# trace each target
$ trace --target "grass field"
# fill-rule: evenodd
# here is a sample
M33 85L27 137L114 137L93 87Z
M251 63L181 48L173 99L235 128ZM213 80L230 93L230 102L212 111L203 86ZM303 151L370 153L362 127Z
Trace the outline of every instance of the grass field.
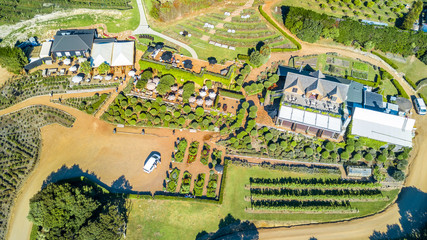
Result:
M405 4L412 4L413 1L409 0L393 1L374 1L374 6L370 8L365 5L367 2L361 0L362 6L355 6L354 1L351 3L344 3L343 1L317 0L308 0L304 1L296 0L286 0L276 5L279 6L294 6L312 10L317 12L340 17L346 16L358 19L363 19L388 23L390 25L394 25L394 21L405 14L408 10L405 6Z
M380 87L380 94L384 95L383 96L383 100L387 100L387 97L390 96L394 96L398 94L398 92L394 85L392 84L390 80L386 79L388 80L382 80L382 85Z
M263 177L267 178L288 177L296 177L309 178L314 176L319 177L337 178L339 175L322 175L322 176L304 173L287 172L276 170L269 170L257 167L250 168L232 165L230 165L227 171L227 180L224 195L224 201L222 205L184 201L172 201L166 200L162 201L152 200L132 200L132 209L130 215L128 226L128 239L141 239L141 235L146 239L194 239L199 232L204 231L211 232L217 230L219 221L229 214L236 218L243 220L260 221L265 221L277 223L282 223L323 222L358 217L374 213L386 207L398 193L398 190L382 193L389 196L391 200L387 201L351 203L353 207L360 209L359 213L336 214L254 214L245 212L245 208L250 206L250 202L245 202L244 197L249 194L249 190L245 189L245 185L249 184L249 177Z
M427 65L425 64L415 57L409 57L407 58L406 59L406 63L404 63L397 61L393 61L393 59L391 59L398 67L398 72L403 72L407 78L408 77L413 83L417 84L420 80L425 79L427 79Z

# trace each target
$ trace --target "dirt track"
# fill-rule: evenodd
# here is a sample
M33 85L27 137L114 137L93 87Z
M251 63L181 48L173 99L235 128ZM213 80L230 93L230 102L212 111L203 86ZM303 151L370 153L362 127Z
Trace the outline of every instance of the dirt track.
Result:
M42 128L42 146L40 159L37 165L20 190L11 212L12 216L9 224L8 239L28 239L32 224L26 219L29 209L29 199L40 190L46 180L55 181L66 178L84 175L94 180L98 179L101 182L116 189L126 189L134 191L163 191L163 180L169 167L170 155L173 151L173 143L177 137L186 137L189 141L196 140L202 142L208 133L191 134L187 131L177 131L174 137L170 129L146 129L146 135L140 135L141 128L119 128L117 134L113 134L113 126L99 119L69 107L49 102L50 97L46 96L33 98L1 111L0 115L15 111L27 106L38 104L43 104L61 109L75 116L77 120L72 128L66 128L56 124ZM154 171L148 175L142 171L144 161L152 151L159 151L162 156L162 164ZM66 97L90 96L94 93L86 93L84 94L71 94ZM190 166L192 172L203 172L198 170L199 165ZM179 169L188 167L183 162Z

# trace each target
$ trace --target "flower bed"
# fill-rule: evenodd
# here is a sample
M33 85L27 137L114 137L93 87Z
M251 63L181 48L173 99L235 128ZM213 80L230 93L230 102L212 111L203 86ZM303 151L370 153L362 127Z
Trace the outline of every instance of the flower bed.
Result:
M204 183L205 178L205 174L203 173L202 173L198 175L196 180L195 181L194 187L193 190L193 194L198 197L201 197L203 193Z
M216 193L217 185L218 175L213 173L211 173L209 177L209 181L207 187L207 192L206 196L209 198L214 198L216 197Z
M183 138L178 141L177 142L175 147L175 151L176 151L173 159L172 160L172 161L177 162L183 162L185 152L188 144L186 139Z
M200 162L205 165L207 165L209 160L210 147L211 146L205 143L203 147L203 149L201 153L201 155Z
M186 194L190 193L190 188L192 175L187 171L185 171L183 176L181 185L180 192L182 194Z
M200 142L194 141L190 144L189 150L189 154L188 157L187 162L190 163L194 162L196 160L197 154L199 143Z
M176 168L171 171L169 178L166 179L167 183L167 188L165 189L169 192L175 192L176 190L177 185L180 172L181 171L177 168Z

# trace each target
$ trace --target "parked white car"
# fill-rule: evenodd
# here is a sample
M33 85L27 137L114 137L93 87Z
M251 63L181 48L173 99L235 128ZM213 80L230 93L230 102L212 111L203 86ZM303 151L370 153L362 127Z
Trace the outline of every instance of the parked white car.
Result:
M161 163L161 158L160 154L154 153L153 153L145 163L144 166L143 170L147 173L151 173L157 166L158 163Z

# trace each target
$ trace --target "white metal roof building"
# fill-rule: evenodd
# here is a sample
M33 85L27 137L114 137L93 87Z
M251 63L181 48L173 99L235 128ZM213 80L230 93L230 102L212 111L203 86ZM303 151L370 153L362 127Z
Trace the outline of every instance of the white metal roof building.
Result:
M341 132L342 124L341 119L333 117L319 113L310 112L284 105L280 107L278 119L295 123L309 127L308 131L310 132L310 128L318 130L325 130L330 132L337 133Z
M48 42L43 42L42 45L40 53L40 58L42 58L49 57L50 55L50 51L52 46L52 42L50 41L46 41Z
M412 142L415 120L406 117L402 117L381 112L374 111L360 108L356 108L353 117L352 134L361 136L398 145L408 147L412 147Z
M119 42L114 42L112 58L111 62L111 66L129 66L134 64L134 41L123 41Z
M372 174L372 170L371 168L353 167L348 167L348 176L351 177L370 177Z
M111 65L111 60L113 52L113 42L97 42L93 44L92 51L92 59L91 63L92 67L100 67L98 66L105 62L110 65Z

